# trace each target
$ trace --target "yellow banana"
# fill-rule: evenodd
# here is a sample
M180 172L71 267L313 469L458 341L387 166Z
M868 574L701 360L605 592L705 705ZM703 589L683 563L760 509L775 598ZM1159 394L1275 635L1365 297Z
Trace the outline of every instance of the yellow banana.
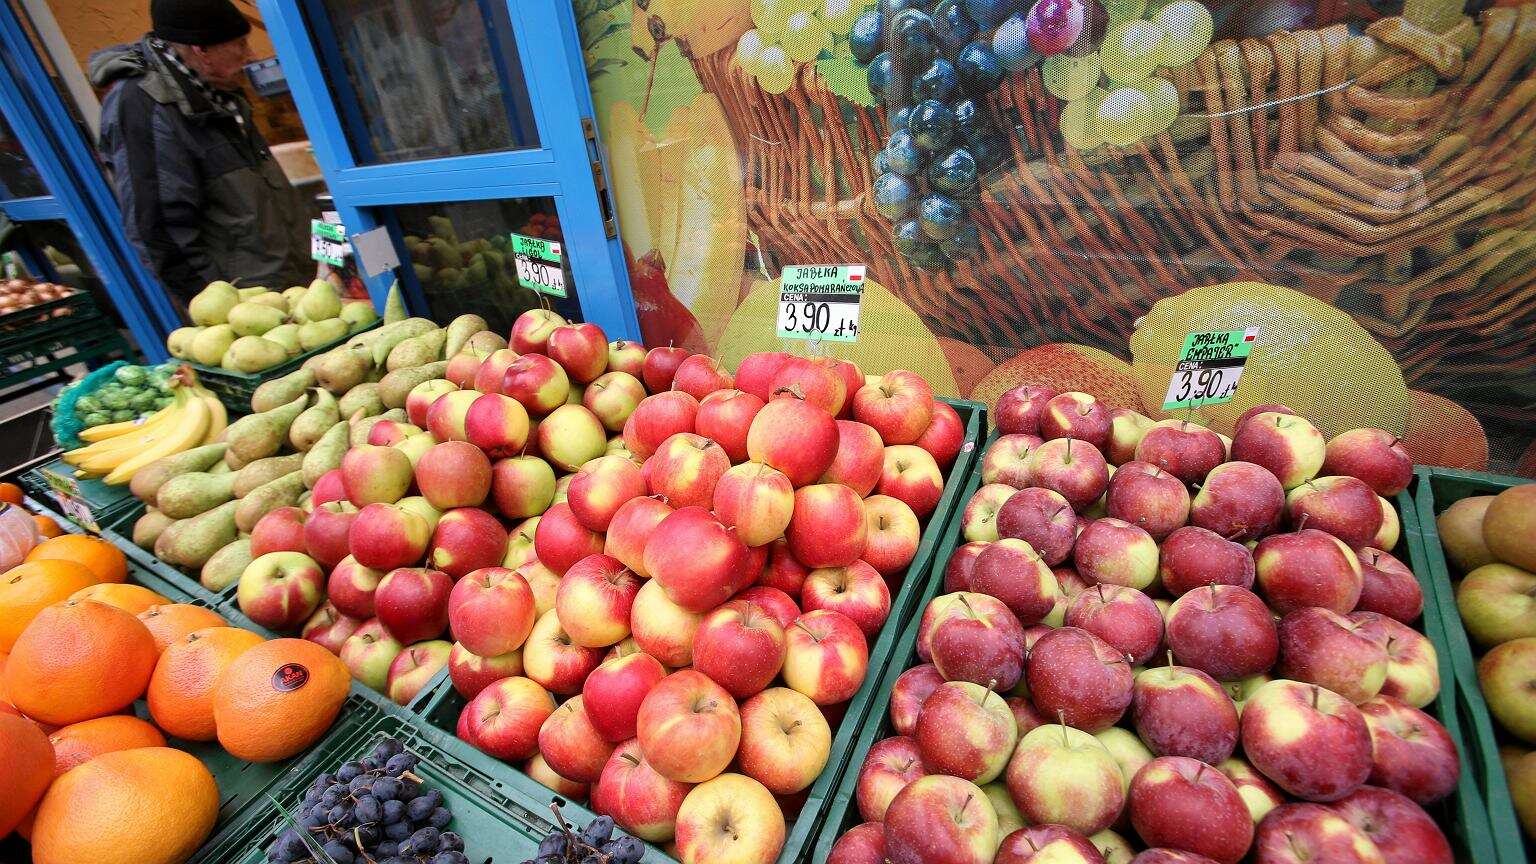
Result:
M178 404L170 406L171 412L165 420L152 426L147 424L134 434L117 436L68 453L63 457L67 464L82 466L94 463L98 465L115 457L127 458L147 445L174 432L186 411L186 400L179 400Z
M128 482L140 468L162 457L185 450L200 443L208 428L211 412L207 401L188 395L186 416L173 432L158 440L154 444L120 464L103 479L108 485L118 485Z
M207 444L214 443L223 433L227 425L227 411L225 406L214 393L202 388L198 388L198 395L208 406L210 418L207 430L200 444Z
M118 423L106 424L88 428L81 431L78 437L82 440L91 443L103 441L115 437L137 431L142 431L147 427L160 422L171 413L172 406L166 406L148 417Z

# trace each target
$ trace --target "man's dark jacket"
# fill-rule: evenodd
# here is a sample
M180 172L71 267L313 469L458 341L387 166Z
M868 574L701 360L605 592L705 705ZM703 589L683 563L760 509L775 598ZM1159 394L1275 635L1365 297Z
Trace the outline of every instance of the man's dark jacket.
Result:
M309 283L314 267L308 251L308 223L302 202L254 127L248 102L237 96L244 124L217 110L205 95L183 84L146 42L103 49L90 56L89 78L97 88L110 88L102 104L99 150L110 172L130 239L151 271L184 303L214 279L238 280L241 286L263 285L276 290Z

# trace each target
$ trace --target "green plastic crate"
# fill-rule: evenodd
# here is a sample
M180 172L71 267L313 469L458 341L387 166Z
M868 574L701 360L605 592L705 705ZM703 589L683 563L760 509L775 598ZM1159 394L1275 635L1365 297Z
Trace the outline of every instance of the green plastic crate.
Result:
M964 443L946 480L944 492L922 535L917 552L893 600L889 619L869 649L869 673L835 728L828 763L809 790L798 814L791 820L778 864L793 864L804 859L826 815L832 791L848 765L853 743L872 705L883 698L878 686L883 671L893 658L900 630L926 591L936 553L940 550L980 477L974 467L979 457L979 439L985 427L985 405L963 400L946 400L956 409L965 427ZM417 707L427 723L451 736L466 700L454 689L444 672L427 702ZM517 767L491 759L489 771L504 783L515 777L528 780ZM590 818L590 814L582 809L580 819ZM662 855L654 860L671 860Z
M133 496L127 484L109 485L98 479L90 479L77 476L77 469L63 461L61 455L19 472L16 481L30 496L39 501L51 502L51 509L61 511L73 521L92 531L121 518L124 513L140 503Z
M261 384L287 375L295 371L311 358L324 353L362 333L380 326L383 322L379 320L359 330L350 332L338 339L310 351L299 354L279 365L257 373L243 373L186 361L196 372L200 383L215 394L233 415L243 415L251 413L251 399L255 391Z
M855 801L858 770L871 745L891 734L888 712L890 696L897 678L907 669L917 664L916 641L921 617L914 615L898 646L896 656L880 682L879 695L860 734L850 762L835 795L810 861L826 861L838 837L861 821ZM1470 749L1463 737L1457 711L1458 694L1440 614L1427 583L1429 569L1417 536L1417 515L1411 495L1405 492L1394 499L1405 533L1394 554L1405 555L1425 590L1425 613L1420 626L1435 645L1438 654L1443 693L1430 708L1455 741L1464 766L1469 764ZM1477 786L1469 771L1464 770L1456 791L1443 803L1430 808L1450 839L1458 860L1479 864L1500 864L1488 836L1488 821ZM925 596L931 598L942 591L945 565L954 548L962 542L960 520L956 517L933 565ZM979 468L970 488L979 485Z
M1451 646L1450 654L1457 686L1462 696L1462 722L1471 746L1471 760L1464 760L1464 769L1475 778L1490 821L1492 843L1496 846L1499 864L1522 864L1529 860L1520 827L1512 806L1499 753L1500 731L1489 713L1477 679L1476 657L1457 610L1451 573L1437 532L1436 517L1454 502L1471 496L1495 494L1510 487L1531 482L1521 478L1443 468L1419 468L1416 486L1416 500L1421 540Z
M289 770L278 785L266 791L291 813L297 813L303 794L316 777L348 761L362 758L387 736L395 738L421 760L413 773L423 778L425 787L440 790L454 817L448 828L464 837L469 858L478 864L513 864L534 857L539 841L556 827L548 790L522 775L509 781L498 777L494 767L502 764L449 736L415 726L411 718L398 713L386 713L369 723L363 734L329 738ZM207 848L218 855L193 860L259 864L265 860L265 849L289 824L275 805L264 796L241 814L239 822ZM569 804L562 807L563 818L576 829L583 825L592 815ZM657 862L668 860L652 848L644 860Z

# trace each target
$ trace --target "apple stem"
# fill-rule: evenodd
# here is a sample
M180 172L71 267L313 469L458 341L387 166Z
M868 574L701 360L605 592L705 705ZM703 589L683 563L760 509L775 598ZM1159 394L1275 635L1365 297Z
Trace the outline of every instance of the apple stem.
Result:
M991 695L995 690L997 683L997 679L991 678L988 683L983 694L976 704L984 706L987 695Z
M794 623L793 626L797 627L810 636L813 640L819 644L820 640L814 632L805 627L801 620L797 619Z
M1172 669L1176 666L1173 653L1171 649L1166 652L1168 663L1168 668Z
M1067 734L1067 725L1065 721L1063 709L1058 709L1058 719L1064 746L1070 748L1070 741Z
M1319 688L1317 685L1313 685L1312 690L1312 709L1317 710L1320 697Z
M1305 528L1305 524L1311 514L1303 512L1300 519L1299 519L1296 527L1296 531L1299 532Z

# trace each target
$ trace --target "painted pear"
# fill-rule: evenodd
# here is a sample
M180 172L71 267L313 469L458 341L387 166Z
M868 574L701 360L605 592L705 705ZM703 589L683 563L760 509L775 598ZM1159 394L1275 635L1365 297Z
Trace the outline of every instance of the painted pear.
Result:
M189 519L235 498L234 487L237 475L232 473L216 474L205 472L189 472L172 478L159 488L156 498L156 506L161 513L173 519Z

